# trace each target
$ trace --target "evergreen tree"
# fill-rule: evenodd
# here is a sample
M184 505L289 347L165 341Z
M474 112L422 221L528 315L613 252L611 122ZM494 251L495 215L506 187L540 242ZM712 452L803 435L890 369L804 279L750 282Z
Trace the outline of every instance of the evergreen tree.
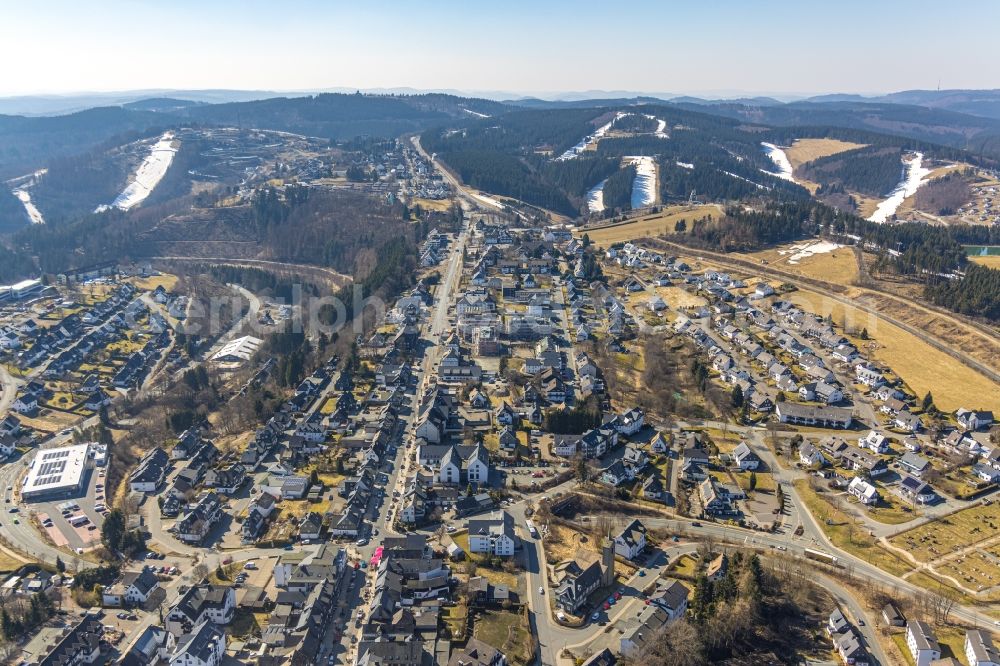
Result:
M696 580L694 593L692 598L691 607L692 614L696 623L702 623L713 615L713 587L706 575L702 574Z
M732 390L731 397L732 404L734 408L741 408L743 404L744 400L743 392L739 385L734 385Z
M111 510L105 518L101 530L101 536L103 545L113 552L117 552L121 550L123 539L125 535L125 517L121 510L116 508Z
M0 629L7 640L13 640L17 634L14 630L14 623L6 608L3 608L0 612Z

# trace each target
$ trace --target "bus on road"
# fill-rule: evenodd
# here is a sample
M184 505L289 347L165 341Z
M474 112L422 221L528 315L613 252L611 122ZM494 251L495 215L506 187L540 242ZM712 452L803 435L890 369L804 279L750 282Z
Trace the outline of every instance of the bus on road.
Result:
M805 558L835 566L838 566L838 558L835 556L825 552L806 548L804 551Z

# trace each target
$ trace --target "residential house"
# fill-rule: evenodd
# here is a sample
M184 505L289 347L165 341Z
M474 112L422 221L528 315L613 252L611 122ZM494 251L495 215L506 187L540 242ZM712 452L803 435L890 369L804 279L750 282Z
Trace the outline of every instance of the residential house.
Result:
M192 629L191 633L180 637L177 641L176 647L169 659L169 666L220 666L225 656L226 648L226 634L215 624L207 619Z
M100 619L94 615L88 614L65 634L54 638L55 642L44 654L40 654L37 661L21 663L32 663L41 666L79 666L97 663L101 655L103 627Z
M164 627L176 637L183 636L205 621L218 625L227 625L232 621L236 608L236 599L235 590L229 586L202 583L192 586L182 593L164 617Z
M624 528L619 534L614 537L614 544L615 554L620 556L628 560L635 560L638 556L642 554L646 546L646 529L638 519L635 519Z
M899 462L900 467L909 473L919 478L930 466L929 460L918 454L913 452L907 452L900 457Z
M930 626L924 622L911 620L907 623L906 632L906 645L916 666L930 666L931 662L941 657L941 651L935 635Z
M788 402L782 402L777 405L776 412L779 422L800 425L808 425L832 428L848 428L853 420L852 410L847 408L812 406Z
M884 435L875 430L871 430L867 435L859 439L858 444L860 448L868 449L877 454L885 454L889 451L888 440Z
M558 584L554 593L557 607L569 613L576 614L586 602L589 595L599 587L612 585L615 580L615 556L613 543L606 539L602 545L600 558L585 566L574 560L558 564L555 569Z
M155 492L165 479L169 463L169 458L166 452L161 448L154 448L144 455L129 477L130 488L132 492L139 492L146 493Z
M992 411L970 410L962 408L956 411L956 421L963 427L972 431L987 427L992 424L994 417Z
M299 538L303 541L315 541L320 538L323 526L323 519L322 515L316 512L310 512L300 521L299 528Z
M854 446L849 446L840 453L840 464L845 468L857 472L866 473L873 478L879 476L888 472L888 467L884 459Z
M758 455L752 451L746 442L742 441L733 451L733 460L738 468L743 471L754 470L758 469L761 461Z
M181 541L191 544L201 544L223 514L221 500L213 491L202 496L174 526L173 531Z
M669 585L653 595L650 599L651 605L656 605L663 609L667 612L669 622L672 622L685 616L688 605L688 599L691 591L684 585L678 581L674 580Z
M485 553L503 557L513 556L518 541L515 533L513 519L510 514L505 511L499 511L481 519L468 520L469 551L475 553Z
M125 572L117 583L105 588L102 593L102 603L107 606L120 606L129 605L138 606L144 604L159 586L158 579L151 569L145 567L139 572Z
M989 633L982 630L976 629L966 631L965 640L965 653L969 666L1000 666L1000 653L994 645Z
M898 494L905 499L914 503L923 505L935 503L939 498L937 494L930 485L912 476L904 475L900 481L898 488Z
M848 487L848 492L859 500L862 504L869 505L873 505L877 504L880 498L879 494L876 488L871 484L859 477L855 477L851 481Z
M816 446L809 442L803 442L799 447L799 460L802 465L809 467L818 466L822 466L826 464L826 459Z

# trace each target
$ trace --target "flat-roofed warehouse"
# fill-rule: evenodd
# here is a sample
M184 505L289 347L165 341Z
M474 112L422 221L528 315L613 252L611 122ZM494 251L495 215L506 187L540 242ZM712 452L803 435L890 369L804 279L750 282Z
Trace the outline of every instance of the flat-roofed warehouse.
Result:
M32 500L60 495L69 496L82 489L87 467L90 445L86 443L64 447L40 450L33 460L22 487L21 495L24 500Z
M227 363L240 363L249 361L258 350L262 342L261 339L251 336L245 336L235 339L225 344L222 349L212 356L212 361Z

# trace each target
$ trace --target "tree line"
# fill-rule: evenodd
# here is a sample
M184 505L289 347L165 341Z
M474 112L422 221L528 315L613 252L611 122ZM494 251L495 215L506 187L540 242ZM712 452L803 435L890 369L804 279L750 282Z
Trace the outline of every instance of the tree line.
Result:
M899 148L889 146L877 147L868 146L851 150L820 158L802 165L799 169L804 178L826 186L836 185L874 197L883 196L892 190L900 181L903 173L902 152Z

